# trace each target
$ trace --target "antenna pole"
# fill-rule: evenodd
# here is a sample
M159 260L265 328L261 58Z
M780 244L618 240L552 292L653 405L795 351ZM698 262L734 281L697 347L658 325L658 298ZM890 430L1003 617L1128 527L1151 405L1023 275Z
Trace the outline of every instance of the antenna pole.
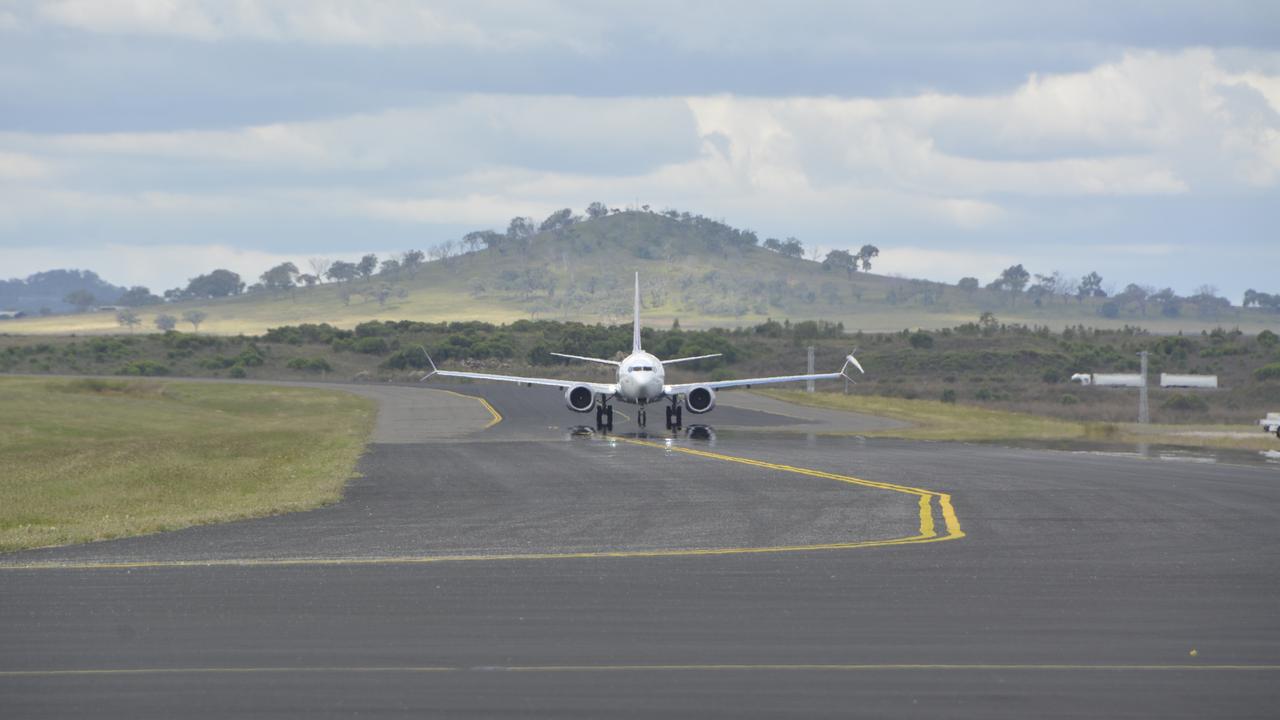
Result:
M815 367L814 360L814 346L807 346L807 371L810 375L814 374ZM806 380L806 388L808 393L813 393L815 390L815 383L813 379Z

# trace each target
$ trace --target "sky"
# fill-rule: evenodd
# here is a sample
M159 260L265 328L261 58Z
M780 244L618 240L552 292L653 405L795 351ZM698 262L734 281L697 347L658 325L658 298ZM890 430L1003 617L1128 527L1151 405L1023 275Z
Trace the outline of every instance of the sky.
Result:
M1280 293L1280 3L1270 2L707 2L307 0L0 0L0 279L57 267L91 268L111 282L163 290L219 266L253 278L274 263L424 248L476 229L504 229L512 216L542 218L562 207L649 205L703 214L767 237L793 237L824 250L879 246L875 271L954 282L964 275L989 281L1010 264L1077 277L1096 270L1115 289L1133 281L1189 294L1207 283L1238 303L1245 288Z

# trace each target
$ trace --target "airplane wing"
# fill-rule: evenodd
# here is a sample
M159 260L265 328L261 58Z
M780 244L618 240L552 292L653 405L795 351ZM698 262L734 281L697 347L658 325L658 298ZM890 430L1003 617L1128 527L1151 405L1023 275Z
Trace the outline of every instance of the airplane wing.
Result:
M434 376L449 377L506 382L529 385L547 386L562 389L578 386L587 386L594 393L609 395L617 394L617 385L613 383L582 382L558 379L538 378L458 371L439 370L424 349L432 370L419 381L424 381Z
M686 393L697 387L707 387L713 389L744 388L751 386L815 380L831 380L843 378L848 378L846 371L851 364L861 372L866 373L851 353L846 359L845 364L839 372L831 373L793 375L731 380L688 383L664 386L664 391L669 395L677 395Z

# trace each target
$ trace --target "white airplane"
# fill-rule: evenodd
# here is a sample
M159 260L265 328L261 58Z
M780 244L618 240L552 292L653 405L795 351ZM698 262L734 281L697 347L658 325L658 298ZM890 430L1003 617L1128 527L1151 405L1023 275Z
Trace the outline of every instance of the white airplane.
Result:
M422 380L435 376L464 378L556 387L564 390L565 401L570 410L581 413L596 412L596 430L612 430L613 418L612 400L638 405L637 424L643 428L646 423L645 405L666 402L666 428L674 429L682 426L682 405L695 414L707 413L715 407L716 390L768 384L847 378L846 371L850 365L865 373L853 354L846 356L845 363L839 372L676 384L664 384L664 367L672 364L719 357L720 353L680 358L663 361L641 349L641 340L639 276L636 272L632 353L622 361L585 357L560 353L549 353L558 357L617 366L617 383L578 382L558 379L534 378L483 373L438 370L428 353L427 357L432 369Z

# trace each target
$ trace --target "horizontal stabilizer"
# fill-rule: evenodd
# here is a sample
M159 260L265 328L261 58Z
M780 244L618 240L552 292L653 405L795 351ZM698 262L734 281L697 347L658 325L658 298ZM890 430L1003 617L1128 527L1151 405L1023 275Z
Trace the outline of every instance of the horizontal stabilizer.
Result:
M660 361L664 366L677 363L687 362L713 358L722 356L722 353L714 353L705 355L686 357Z
M617 366L621 365L619 361L566 354L562 353L551 352L548 354L555 356L564 358Z

